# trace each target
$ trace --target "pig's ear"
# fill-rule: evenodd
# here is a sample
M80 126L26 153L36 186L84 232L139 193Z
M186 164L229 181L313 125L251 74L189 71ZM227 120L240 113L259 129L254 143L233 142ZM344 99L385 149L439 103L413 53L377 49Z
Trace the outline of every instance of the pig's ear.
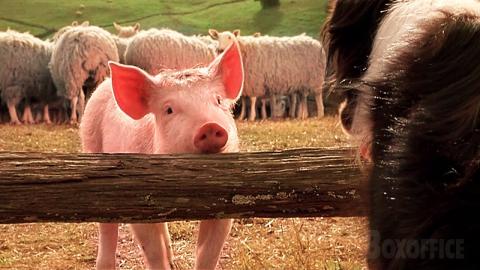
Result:
M125 65L110 61L109 64L113 91L115 99L120 109L132 118L136 120L140 119L150 112L148 106L148 98L149 96L148 89L152 82L150 75L138 68L133 66Z
M210 64L209 69L209 73L215 76L221 76L225 89L226 98L236 100L240 97L242 91L244 80L244 72L242 59L240 50L237 42L233 42L229 47Z

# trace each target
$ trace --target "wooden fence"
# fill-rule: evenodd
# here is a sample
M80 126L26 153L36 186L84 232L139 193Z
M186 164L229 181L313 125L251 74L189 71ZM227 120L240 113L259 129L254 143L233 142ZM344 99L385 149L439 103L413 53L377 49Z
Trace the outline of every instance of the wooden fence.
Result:
M331 149L301 149L276 152L242 153L210 155L150 155L128 154L67 154L12 152L0 152L0 223L53 222L121 222L127 223L222 218L263 217L356 216L365 216L365 206L362 194L363 177L353 157L353 150L349 148Z

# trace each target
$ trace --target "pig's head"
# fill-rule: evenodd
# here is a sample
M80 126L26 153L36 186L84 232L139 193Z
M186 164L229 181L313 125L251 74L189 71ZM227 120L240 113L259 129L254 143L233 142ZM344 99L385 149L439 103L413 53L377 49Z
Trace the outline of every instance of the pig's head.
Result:
M207 67L175 71L177 70L164 71L155 76L150 75L137 67L117 64L110 62L113 93L120 109L133 119L138 120L152 113L156 124L155 130L154 149L155 153L208 153L235 152L239 150L237 130L231 110L236 101L240 97L243 85L244 74L242 61L238 45L234 42L225 52L220 55Z
M214 40L218 40L218 42L217 53L221 53L227 49L231 44L235 42L240 35L240 30L235 30L232 32L228 31L222 32L218 32L217 30L213 29L209 29L209 34Z

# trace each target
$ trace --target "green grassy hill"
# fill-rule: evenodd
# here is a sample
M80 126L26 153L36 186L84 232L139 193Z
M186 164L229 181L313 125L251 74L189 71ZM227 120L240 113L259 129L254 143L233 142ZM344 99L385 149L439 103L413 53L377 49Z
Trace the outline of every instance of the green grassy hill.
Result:
M52 0L0 0L0 30L5 30L9 27L19 31L29 31L33 34L42 37L50 36L53 32L75 20L80 21L88 20L92 24L104 27L109 31L113 31L112 22L127 23L140 22L143 29L154 27L168 27L187 34L206 34L209 28L215 28L221 30L241 29L244 34L251 34L255 32L272 35L293 35L305 32L314 37L318 37L318 33L325 16L325 0L281 0L281 6L277 8L262 10L260 2L252 0L159 0L155 1L141 0L86 0L82 1Z

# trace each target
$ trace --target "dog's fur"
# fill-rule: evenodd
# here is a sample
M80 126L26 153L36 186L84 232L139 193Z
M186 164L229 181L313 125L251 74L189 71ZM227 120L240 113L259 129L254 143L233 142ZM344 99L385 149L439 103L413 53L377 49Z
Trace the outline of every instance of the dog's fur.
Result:
M347 102L341 113L344 127L353 137L359 137L360 146L370 148L369 155L372 162L369 185L370 191L370 227L372 234L369 257L370 267L378 269L480 269L480 260L476 257L480 252L480 226L477 216L480 204L480 2L472 0L453 0L367 1L343 0L337 2L323 31L329 35L325 40L331 62L337 76L338 89L347 89ZM391 256L372 253L390 240L403 240L420 243L425 240L438 242L452 240L461 245L449 249L456 256L450 257L433 250L425 256L406 256L398 250ZM350 25L342 21L355 20L370 13L369 21L344 31L337 31L339 25ZM345 17L345 10L358 16ZM351 44L362 43L358 50ZM356 36L365 37L354 42Z

